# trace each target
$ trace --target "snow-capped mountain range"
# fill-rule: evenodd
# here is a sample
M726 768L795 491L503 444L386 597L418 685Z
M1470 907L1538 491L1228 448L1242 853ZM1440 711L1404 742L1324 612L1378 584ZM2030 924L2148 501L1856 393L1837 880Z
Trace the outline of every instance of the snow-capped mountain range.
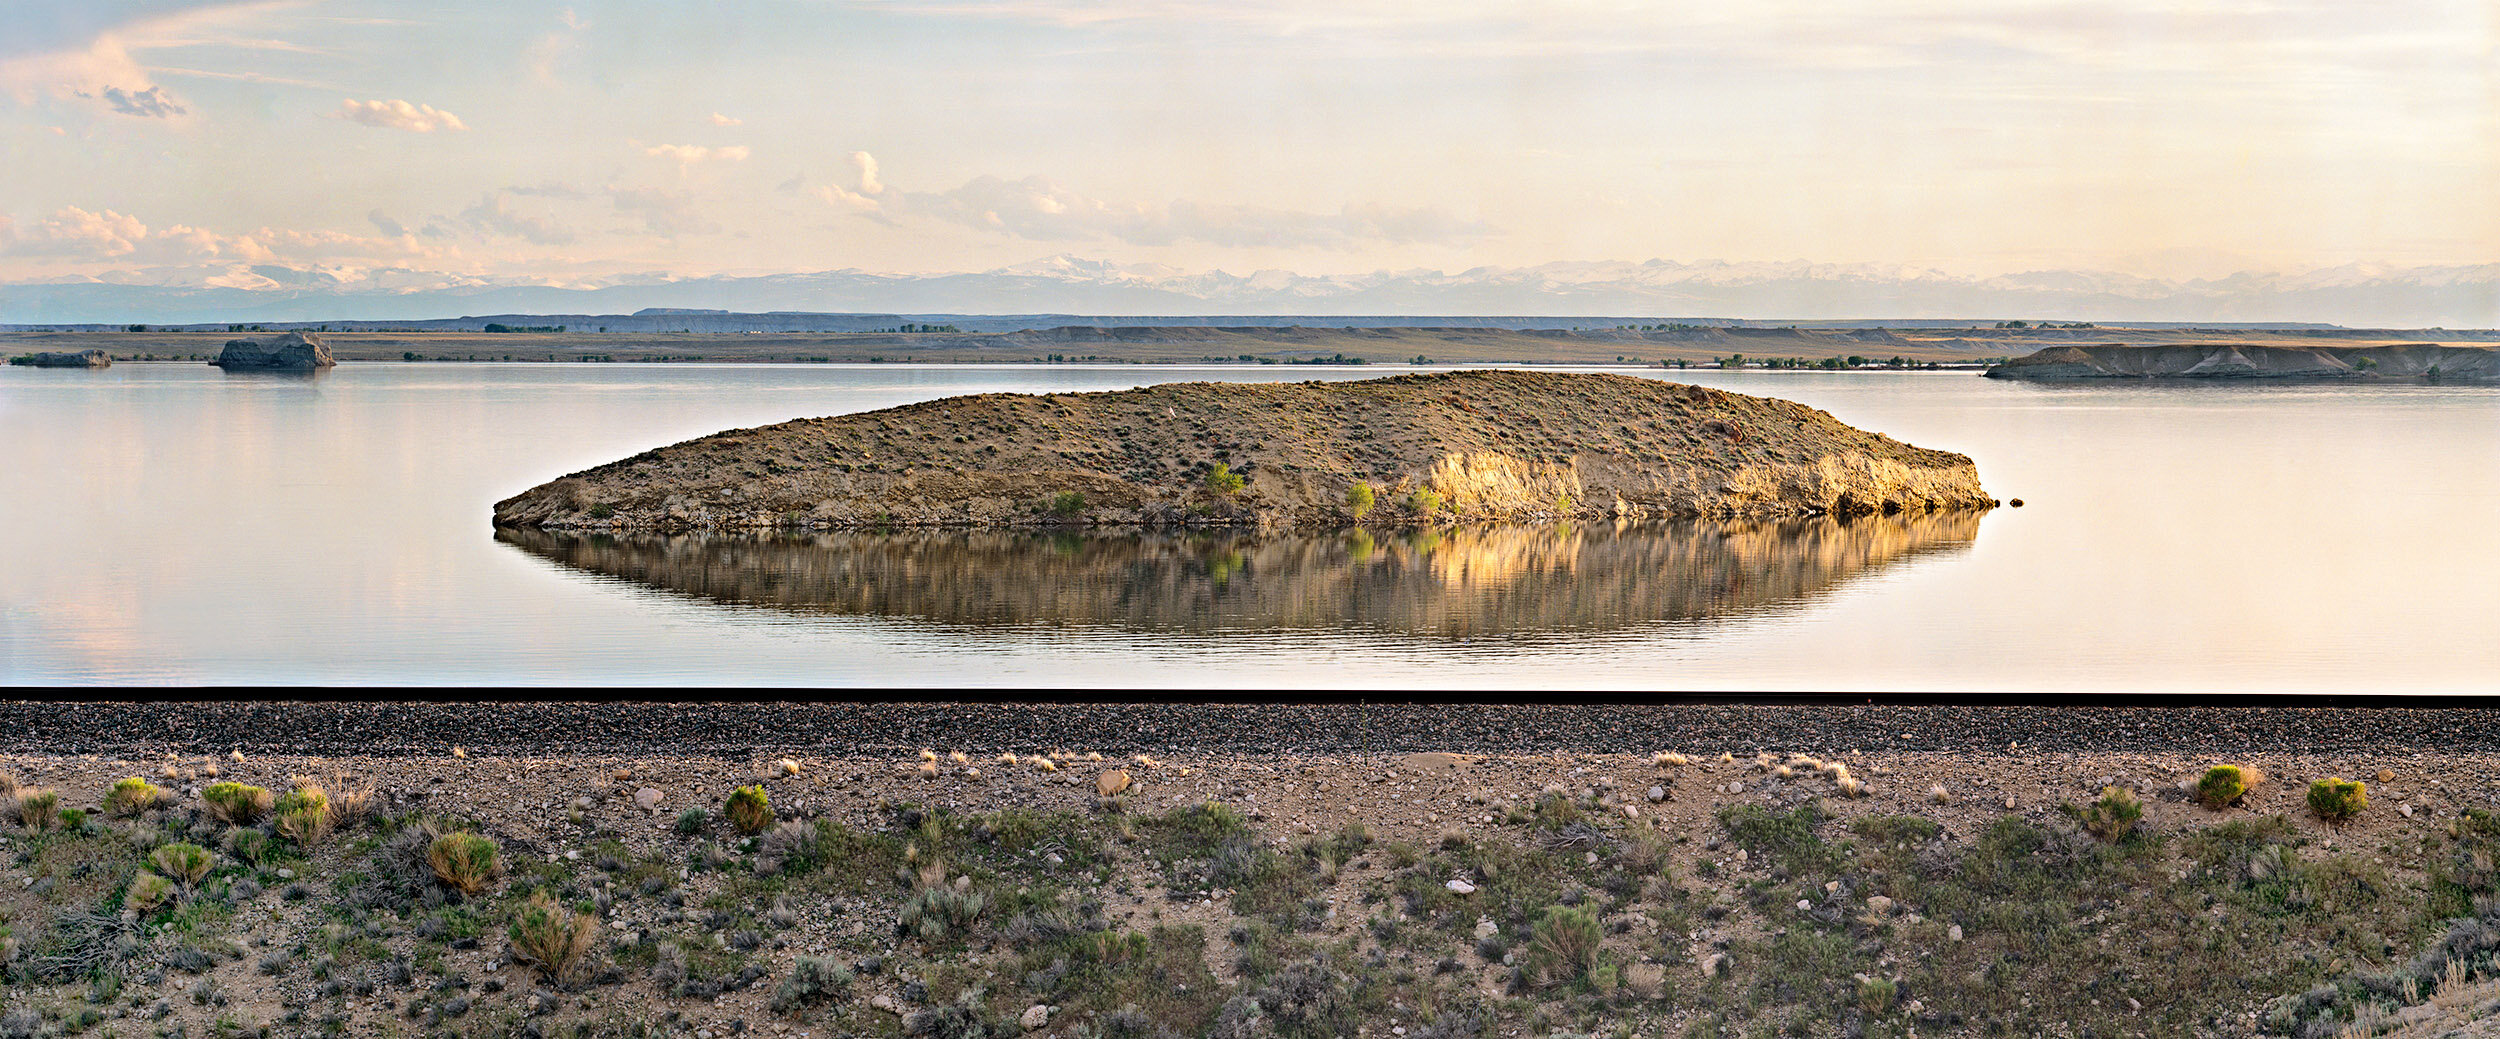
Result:
M981 272L896 274L847 269L807 273L688 277L649 272L566 280L454 275L410 269L240 264L136 269L100 276L0 285L0 324L424 319L490 313L623 313L650 307L803 312L1238 315L1634 315L1812 320L1953 318L2120 322L2312 322L2387 328L2488 328L2500 324L2500 263L2412 268L2355 264L2296 273L2241 273L2218 279L2170 280L2099 271L2039 270L1976 279L1913 266L1792 262L1596 261L1445 271L1420 269L1324 277L1267 269L1242 275L1061 256Z

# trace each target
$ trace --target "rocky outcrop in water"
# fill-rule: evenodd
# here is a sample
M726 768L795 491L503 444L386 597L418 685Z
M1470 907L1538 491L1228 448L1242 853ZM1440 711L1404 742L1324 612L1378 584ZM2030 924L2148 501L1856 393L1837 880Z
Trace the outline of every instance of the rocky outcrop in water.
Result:
M1912 512L1993 506L1967 456L1909 446L1792 402L1628 376L1515 371L1472 371L1331 383L1178 383L1110 393L990 394L714 434L555 480L496 504L495 524L556 529L687 530L909 526L1118 525L1338 526L1353 522L1406 524L1551 518L1769 517Z
M2361 347L2311 347L2191 344L2160 346L2056 346L1994 366L1985 373L1990 378L2049 381L2100 379L2395 379L2464 382L2500 382L2500 353L2488 348L2426 344Z
M10 358L11 365L52 368L108 368L112 362L108 353L100 348L74 352L42 352Z
M231 370L263 370L306 371L334 366L335 362L327 345L316 333L287 332L279 334L235 339L226 343L214 365Z

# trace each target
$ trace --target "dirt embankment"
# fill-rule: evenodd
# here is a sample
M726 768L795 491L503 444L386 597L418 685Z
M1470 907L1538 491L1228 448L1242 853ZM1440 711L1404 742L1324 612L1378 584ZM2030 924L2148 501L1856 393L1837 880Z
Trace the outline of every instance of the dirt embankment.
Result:
M2341 347L2256 346L2223 343L2152 346L2062 346L2047 348L1988 369L1987 377L2045 381L2115 378L2199 379L2369 379L2474 382L2500 382L2500 353L2484 347L2423 344Z
M1108 525L1296 526L1527 519L1849 515L1992 507L1969 457L1909 446L1792 402L1624 376L1471 370L1344 383L1180 383L1109 393L973 396L715 434L558 479L496 504L496 525L555 529L674 530L907 526Z

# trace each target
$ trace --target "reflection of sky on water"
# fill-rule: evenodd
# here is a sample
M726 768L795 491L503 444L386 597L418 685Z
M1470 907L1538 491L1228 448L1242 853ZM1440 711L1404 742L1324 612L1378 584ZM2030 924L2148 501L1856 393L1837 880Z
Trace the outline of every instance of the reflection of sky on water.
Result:
M1910 443L1971 453L1991 491L2031 503L1989 514L1961 548L1848 563L1799 562L1779 581L1822 589L1677 621L1657 583L1587 577L1605 531L1582 530L1579 549L1453 551L1442 568L1407 562L1348 615L1313 578L1353 565L1298 566L1247 551L1224 596L1198 590L1221 624L1143 623L1125 613L971 626L933 609L845 614L736 606L589 575L495 542L491 503L554 476L718 430L976 392L1111 389L1172 380L1277 377L1256 367L344 365L316 381L234 378L204 365L124 364L93 372L0 368L0 537L0 680L23 682L525 683L1506 688L2491 690L2500 680L2500 541L2483 536L2500 509L2500 392L2474 387L2040 387L1945 373L1645 373L1798 400ZM1291 378L1361 379L1395 368L1288 372Z

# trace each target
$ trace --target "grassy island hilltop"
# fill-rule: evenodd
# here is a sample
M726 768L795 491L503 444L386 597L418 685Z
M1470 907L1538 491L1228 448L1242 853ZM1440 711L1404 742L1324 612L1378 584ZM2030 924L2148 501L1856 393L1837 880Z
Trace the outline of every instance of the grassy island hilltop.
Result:
M623 530L1129 524L1294 525L1593 517L1857 515L1992 506L1967 456L1912 447L1792 402L1627 376L1509 371L1466 371L1340 383L1177 383L1119 392L979 395L715 434L558 479L496 504L498 526Z

